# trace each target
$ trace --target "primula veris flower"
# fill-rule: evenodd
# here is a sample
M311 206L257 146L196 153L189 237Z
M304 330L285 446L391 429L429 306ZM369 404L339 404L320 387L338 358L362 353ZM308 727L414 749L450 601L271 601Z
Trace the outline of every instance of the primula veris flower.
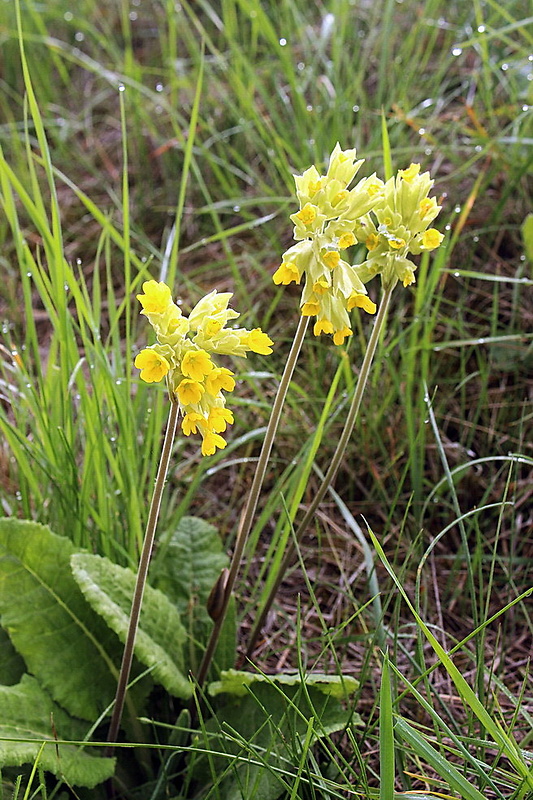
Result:
M202 455L211 455L218 449L223 449L227 444L221 435L234 420L232 412L225 408L225 392L232 392L236 386L233 371L216 364L212 356L219 354L245 357L249 351L266 355L272 352L272 340L259 328L252 329L226 327L240 315L228 306L232 293L211 292L199 301L187 318L172 300L170 288L166 284L151 280L143 283L143 294L136 295L142 306L142 313L147 316L156 334L156 344L141 351L135 358L135 366L140 369L140 379L150 383L165 379L172 398L178 402L183 418L180 426L185 436L199 433L202 437Z
M135 366L141 370L140 376L142 380L149 383L158 382L169 372L170 365L166 358L155 350L148 348L141 351L136 357L134 362Z
M216 397L222 389L230 392L234 390L235 386L235 381L233 377L233 373L227 368L214 368L206 378L205 384L208 392L214 397Z
M199 382L214 369L214 365L206 351L202 349L190 350L185 353L181 362L181 372L187 377Z
M352 332L348 312L348 300L355 294L366 295L366 289L356 270L344 257L344 251L358 243L357 229L361 218L378 202L384 183L374 175L363 179L352 189L348 188L364 161L356 161L356 149L344 150L337 144L330 156L327 172L322 176L314 165L300 175L294 176L300 209L289 217L294 223L294 237L297 242L284 253L281 264L272 277L276 285L299 284L305 276L305 281L300 305L302 316L317 316L313 329L316 336L325 333L333 336L334 343L340 345ZM375 307L371 301L366 305L358 305L368 311Z
M204 435L201 449L203 455L212 455L215 453L217 448L221 449L225 448L227 443L224 438L215 432L209 431Z
M190 379L185 378L180 382L176 388L176 393L182 406L198 405L205 391L204 386L200 382Z

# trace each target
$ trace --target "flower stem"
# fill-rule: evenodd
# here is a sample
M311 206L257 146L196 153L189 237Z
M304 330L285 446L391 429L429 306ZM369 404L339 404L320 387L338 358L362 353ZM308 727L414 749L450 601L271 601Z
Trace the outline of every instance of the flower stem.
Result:
M153 546L163 491L166 479L178 418L179 404L172 399L171 403L168 421L150 507L144 540L138 568L137 576L130 614L129 624L117 686L114 706L107 739L108 745L108 755L112 754L120 726L133 657L135 640L138 627L143 597Z
M284 576L292 560L296 546L312 519L319 505L333 482L344 455L349 440L353 431L369 376L372 363L385 322L392 292L396 283L396 280L385 288L361 367L360 373L345 424L329 467L324 477L323 481L305 515L295 533L293 543L289 544L275 580L255 622L250 637L246 652L246 657L250 658L263 625Z
M225 581L214 626L198 672L197 679L198 684L202 686L206 678L216 647L240 566L246 542L251 529L258 502L260 492L274 440L277 430L283 406L309 321L309 317L301 317L295 335L276 394L259 458L244 512L240 522L229 572L223 576Z

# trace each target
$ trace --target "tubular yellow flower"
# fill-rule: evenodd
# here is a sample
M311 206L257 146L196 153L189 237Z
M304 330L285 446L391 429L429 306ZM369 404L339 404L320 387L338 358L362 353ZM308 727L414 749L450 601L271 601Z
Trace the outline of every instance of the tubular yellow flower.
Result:
M277 285L288 285L293 282L298 283L300 282L300 274L297 266L293 263L284 261L276 271L273 276L273 282Z
M218 395L221 390L232 392L235 387L235 381L233 377L233 373L228 369L224 368L214 368L206 378L205 384L208 393L214 397Z
M441 243L444 238L443 234L434 228L430 228L423 233L421 243L422 248L426 250L431 250L437 248Z
M255 328L250 331L247 337L246 342L249 349L253 352L264 355L272 354L272 348L273 342L268 335L259 328Z
M349 327L345 327L340 330L336 331L333 336L333 341L335 345L339 346L343 344L345 338L353 334L353 332Z
M329 269L333 270L338 264L340 260L340 253L335 250L328 250L323 256L323 262L327 265Z
M218 433L208 431L204 436L201 449L203 455L213 455L216 451L217 448L224 449L227 443Z
M196 434L199 428L204 430L207 426L207 421L202 414L195 412L189 412L184 417L181 424L182 430L185 435L188 436L192 433Z
M313 316L319 313L320 309L320 305L317 301L311 300L304 303L301 310L302 316Z
M208 354L205 350L200 349L198 350L190 350L185 353L181 363L181 371L185 376L194 380L200 382L213 370L214 366Z
M326 319L320 319L314 324L313 331L314 335L318 337L321 333L334 334L334 329L332 323Z
M199 403L205 390L202 384L196 381L189 379L183 379L177 386L176 391L179 401L182 406L195 405Z
M361 308L370 314L375 314L377 308L375 304L367 295L363 294L358 294L354 294L348 299L347 304L348 311L350 311L354 308L358 307Z
M420 171L420 164L415 163L411 163L407 169L403 170L399 170L399 175L402 179L408 183L412 183L418 175Z
M215 407L210 410L207 421L207 425L208 429L216 433L221 433L225 431L228 424L233 424L234 420L233 413L224 407Z
M317 207L309 203L306 203L304 207L298 212L294 215L306 226L308 226L312 224L316 218L317 214Z
M338 244L340 249L345 249L353 245L358 241L352 231L347 231L349 232L343 234L339 237Z
M148 348L141 351L136 357L134 363L135 367L141 370L140 374L140 378L147 383L159 382L170 370L170 365L166 358L155 350Z
M144 282L142 287L144 294L140 294L136 296L144 309L141 313L150 314L148 313L160 314L164 313L172 302L171 297L171 291L169 287L162 282L157 283L154 279L149 281Z

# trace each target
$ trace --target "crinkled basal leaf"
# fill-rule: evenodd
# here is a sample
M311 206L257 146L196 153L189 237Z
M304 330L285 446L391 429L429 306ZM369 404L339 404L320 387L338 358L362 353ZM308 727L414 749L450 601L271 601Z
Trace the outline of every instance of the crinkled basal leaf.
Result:
M118 638L89 606L71 573L70 560L74 547L68 539L53 534L49 528L33 522L14 519L0 519L0 622L31 672L52 697L73 715L92 721L96 720L112 701L115 693L122 648Z
M151 583L162 591L175 603L188 630L190 646L189 651L189 664L194 673L202 649L201 645L206 643L213 624L206 610L207 599L222 569L228 565L228 559L222 548L220 537L215 527L199 518L183 516L168 543L163 543L155 558L151 574ZM214 661L218 669L229 667L235 662L236 630L234 604L231 604L221 634Z
M216 717L206 723L206 737L193 743L200 749L206 745L210 752L217 751L222 755L200 760L194 767L199 780L209 776L218 787L220 796L227 800L276 800L287 788L292 786L299 766L294 754L301 752L302 744L306 741L310 744L349 725L360 724L360 717L350 709L343 708L337 698L312 685L302 686L299 676L285 676L289 683L278 681L270 678L251 682L245 696L234 699L218 710ZM224 736L223 730L232 730L232 737ZM308 740L309 723L313 728ZM236 684L237 678L235 673L231 679ZM227 777L219 780L225 772Z
M114 759L94 756L88 746L83 749L76 745L64 744L61 740L82 740L86 733L86 725L69 717L51 698L33 677L25 675L17 686L0 686L0 767L19 766L28 763L32 765L39 754L39 766L66 780L69 784L91 788L112 776L114 771ZM48 742L41 752L42 741Z
M183 673L183 644L186 638L186 633L176 609L162 592L146 585L144 594L139 626L135 642L135 655L141 663L152 668L151 677L166 688L169 693L181 698L188 698L191 694L191 685ZM74 577L88 602L118 636L123 643L126 639L130 612L136 577L132 570L118 566L106 558L91 554L77 553L70 558Z
M212 696L222 693L228 693L238 696L244 696L248 693L246 688L258 683L278 683L284 686L299 686L302 682L300 674L287 674L265 675L231 669L221 672L220 680L210 683L207 689ZM316 689L327 695L341 699L346 698L358 689L359 683L353 676L343 675L328 675L320 673L307 673L305 677L305 685Z

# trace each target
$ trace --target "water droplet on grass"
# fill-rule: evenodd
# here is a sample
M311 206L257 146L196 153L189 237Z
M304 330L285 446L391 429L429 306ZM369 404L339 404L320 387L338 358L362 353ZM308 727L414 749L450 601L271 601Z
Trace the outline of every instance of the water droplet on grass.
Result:
M451 51L452 55L456 57L461 55L463 51L462 52L462 48L455 46L454 46Z

